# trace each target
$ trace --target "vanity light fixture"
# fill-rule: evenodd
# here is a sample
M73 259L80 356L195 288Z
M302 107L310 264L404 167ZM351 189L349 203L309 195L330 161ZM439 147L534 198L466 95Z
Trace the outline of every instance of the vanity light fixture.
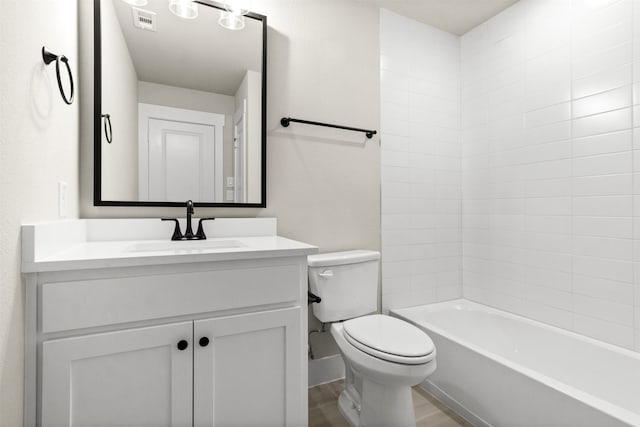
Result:
M181 18L188 19L195 19L198 15L198 11L197 4L192 0L169 0L169 8L172 13L177 16Z
M219 24L223 27L227 29L234 30L242 30L245 25L244 16L235 14L231 12L225 11L220 12Z
M251 6L251 0L224 0L224 7L227 11L221 11L220 15L219 24L223 27L232 30L242 30L245 25L244 16L250 12Z
M224 0L224 6L227 11L237 16L242 16L246 15L250 12L251 8L251 0Z
M140 7L145 6L148 4L148 0L121 0L128 4L132 6Z

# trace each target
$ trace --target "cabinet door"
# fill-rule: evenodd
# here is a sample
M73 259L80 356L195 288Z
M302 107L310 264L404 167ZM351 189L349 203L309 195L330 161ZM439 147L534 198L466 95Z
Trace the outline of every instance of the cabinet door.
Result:
M192 387L193 369L192 321L175 324L121 331L43 342L42 377L42 426L190 426L192 422ZM186 341L187 347L181 351L177 344L182 340Z
M304 424L306 419L302 413L307 397L307 391L301 387L302 364L301 333L301 308L294 308L198 321L194 323L194 426L243 427L299 426ZM199 341L204 337L209 339L209 344L203 348Z

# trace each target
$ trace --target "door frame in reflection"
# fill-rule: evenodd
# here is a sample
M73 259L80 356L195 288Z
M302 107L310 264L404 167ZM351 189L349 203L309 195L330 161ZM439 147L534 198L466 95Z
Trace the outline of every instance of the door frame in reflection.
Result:
M198 170L205 171L204 175L195 178L199 182L196 187L208 194L212 194L214 201L223 201L223 128L225 124L225 118L224 114L204 112L150 104L140 103L139 108L138 163L139 201L158 200L158 190L170 197L162 201L178 202L182 199L171 200L170 194L166 193L172 185L166 173L169 168L169 160L166 155L167 132L161 131L152 132L151 122L169 124L176 123L176 135L183 134L191 138L196 137L198 145L193 167L185 171L184 176L187 177L189 170L194 173ZM189 194L181 198L190 199L197 201L206 200L205 194ZM212 169L205 167L205 163L213 163L213 173L208 173ZM181 179L179 175L172 178L177 181ZM189 132L189 128L193 128L193 132ZM205 138L205 132L210 136Z

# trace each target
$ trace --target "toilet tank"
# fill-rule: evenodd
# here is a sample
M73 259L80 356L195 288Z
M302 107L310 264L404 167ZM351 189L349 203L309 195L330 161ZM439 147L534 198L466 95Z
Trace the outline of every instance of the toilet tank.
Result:
M362 250L327 253L308 256L308 271L310 291L321 298L321 302L312 304L313 314L322 322L331 322L349 319L377 311L378 291L378 277L380 253L376 251Z

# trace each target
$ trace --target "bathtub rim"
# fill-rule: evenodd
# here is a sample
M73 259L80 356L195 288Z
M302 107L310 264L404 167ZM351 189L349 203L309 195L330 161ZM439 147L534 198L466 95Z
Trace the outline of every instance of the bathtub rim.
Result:
M418 327L426 328L443 337L457 343L471 351L478 353L549 387L583 402L624 423L634 426L640 426L640 414L631 411L564 383L523 365L512 361L503 356L484 349L427 321L421 325L402 313L419 307L432 309L465 310L471 311L478 310L505 317L554 332L611 351L636 359L640 364L640 353L611 344L551 325L466 299L456 299L418 306L393 309L389 309L389 314L402 319Z

